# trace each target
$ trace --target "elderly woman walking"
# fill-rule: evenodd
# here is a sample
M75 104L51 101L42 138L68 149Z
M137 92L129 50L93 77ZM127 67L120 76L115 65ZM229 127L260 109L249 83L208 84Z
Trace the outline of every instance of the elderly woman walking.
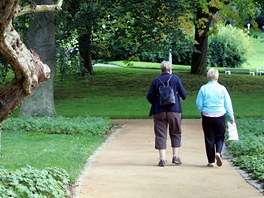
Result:
M223 147L225 137L226 123L226 113L229 118L231 124L235 123L234 122L234 117L232 103L229 94L224 86L218 83L219 73L217 69L211 68L207 73L208 83L202 86L199 91L196 100L196 105L202 117L202 127L203 127L206 151L208 162L208 167L213 167L216 159L217 166L222 166L221 154Z
M152 104L149 116L153 116L154 123L155 143L155 148L159 151L159 155L160 159L158 165L159 166L164 167L166 162L166 149L167 129L169 125L169 131L173 156L172 159L172 163L178 165L182 163L178 152L181 145L181 128L182 110L180 100L180 98L184 100L187 97L186 92L178 76L172 74L172 64L168 61L163 61L161 64L161 70L162 74L153 80L147 95L147 100ZM159 96L159 89L162 85L167 84L174 90L175 98L174 103L170 104L162 105Z

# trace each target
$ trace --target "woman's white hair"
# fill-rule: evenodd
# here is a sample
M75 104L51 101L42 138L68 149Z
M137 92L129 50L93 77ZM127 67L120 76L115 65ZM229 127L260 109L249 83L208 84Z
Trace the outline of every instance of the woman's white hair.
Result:
M219 73L217 69L215 68L210 68L207 73L207 77L208 81L214 80L218 80L219 77Z
M162 61L160 67L162 72L169 72L172 68L172 64L168 61Z

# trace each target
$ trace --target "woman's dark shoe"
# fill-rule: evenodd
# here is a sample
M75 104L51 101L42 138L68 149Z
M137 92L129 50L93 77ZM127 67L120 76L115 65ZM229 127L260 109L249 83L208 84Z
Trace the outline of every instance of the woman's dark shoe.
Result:
M210 167L214 167L214 163L208 163L207 166Z
M221 155L218 153L216 153L215 157L217 166L220 166L218 167L222 166L222 164Z

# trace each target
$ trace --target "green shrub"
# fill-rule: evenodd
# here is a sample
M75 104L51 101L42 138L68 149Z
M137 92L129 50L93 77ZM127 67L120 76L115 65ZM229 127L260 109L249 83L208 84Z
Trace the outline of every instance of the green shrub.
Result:
M65 170L57 168L46 168L42 170L39 170L29 166L22 168L17 170L13 172L10 172L5 169L0 169L0 194L2 198L14 197L15 198L40 198L44 197L55 198L63 198L69 195L69 191L67 187L69 183L69 177Z
M250 118L242 118L236 120L237 124L240 142L231 141L227 141L228 148L228 152L232 157L232 161L235 165L248 172L251 178L259 181L264 186L264 143L263 133L264 135L264 123L262 119Z
M218 34L210 36L209 38L208 57L208 61L210 66L221 67L241 67L243 63L245 63L250 55L252 49L249 40L244 32L240 29L233 27L230 25L225 26L221 25L219 27Z
M173 64L189 65L191 64L192 54L194 50L193 49L193 41L187 37L186 37L183 35L175 41L173 42L172 47L172 60Z
M138 55L141 61L148 62L156 62L158 63L166 59L168 59L169 54L168 47L163 46L160 44L155 43L153 45L147 46L151 48L142 49L142 50Z
M2 129L5 130L29 131L36 132L41 132L51 134L70 134L79 133L89 135L105 135L112 125L108 119L97 117L71 117L73 118L60 116L56 117L35 117L23 116L21 117L11 117L2 122Z
M182 31L180 30L173 33L172 32L172 36L169 40L169 37L165 36L163 42L152 42L142 46L138 55L141 61L150 62L154 62L159 63L169 58L169 48L171 48L172 56L172 64L190 65L193 51L193 39L189 37Z

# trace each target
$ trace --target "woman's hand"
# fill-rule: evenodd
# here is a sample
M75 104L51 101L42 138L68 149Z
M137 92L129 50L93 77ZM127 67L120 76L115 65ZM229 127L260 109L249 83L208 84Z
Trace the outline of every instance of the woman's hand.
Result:
M233 125L235 121L233 120L228 121Z

